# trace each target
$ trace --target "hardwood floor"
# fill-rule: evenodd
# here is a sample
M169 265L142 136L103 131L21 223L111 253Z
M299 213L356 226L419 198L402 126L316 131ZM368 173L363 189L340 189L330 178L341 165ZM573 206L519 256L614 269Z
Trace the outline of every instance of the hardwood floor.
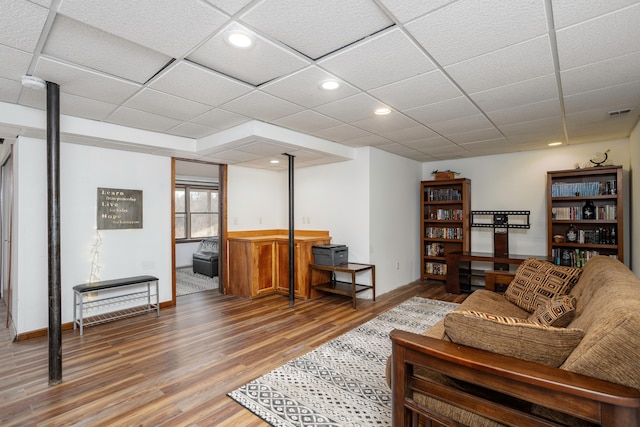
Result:
M447 294L441 283L415 282L378 298L375 303L369 300L358 300L358 309L353 311L349 297L329 296L311 301L296 301L295 308L290 308L287 296L273 296L252 300L218 294L214 291L180 297L176 307L162 310L159 318L149 314L87 328L81 337L76 330L63 332L63 383L56 386L48 386L48 353L46 337L12 343L5 328L0 333L0 426L40 425L45 426L81 425L86 426L116 425L121 426L193 425L210 426L268 426L225 394L361 324L414 295L460 303L467 296ZM6 307L1 303L0 319L6 319Z

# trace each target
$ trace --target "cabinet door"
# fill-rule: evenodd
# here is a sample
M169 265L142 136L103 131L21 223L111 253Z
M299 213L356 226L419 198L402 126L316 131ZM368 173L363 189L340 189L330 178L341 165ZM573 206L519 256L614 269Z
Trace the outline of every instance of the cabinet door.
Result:
M277 291L288 295L289 291L289 245L288 241L276 241L277 255ZM298 295L299 284L294 282L294 293ZM299 250L299 246L296 242L294 245L294 251L296 254ZM296 269L300 269L300 265L295 265ZM297 262L297 255L295 258Z
M275 292L275 265L276 257L274 251L275 242L271 241L265 242L255 242L253 245L253 292L253 296L258 296Z

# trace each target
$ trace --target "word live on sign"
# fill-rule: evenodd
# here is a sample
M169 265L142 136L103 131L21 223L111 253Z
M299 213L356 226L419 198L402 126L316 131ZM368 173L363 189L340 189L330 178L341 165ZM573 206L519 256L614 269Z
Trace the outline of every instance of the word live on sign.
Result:
M143 228L143 213L142 190L136 190L105 188L97 188L97 230Z

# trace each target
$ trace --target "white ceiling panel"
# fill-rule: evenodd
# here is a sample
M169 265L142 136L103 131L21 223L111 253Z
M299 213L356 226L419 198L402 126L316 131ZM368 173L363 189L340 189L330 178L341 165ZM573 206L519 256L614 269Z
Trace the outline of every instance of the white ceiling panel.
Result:
M18 49L29 53L33 53L35 49L46 20L49 13L48 9L24 0L3 0L0 16L0 44Z
M217 106L250 92L253 88L248 85L187 61L180 61L170 67L150 84L150 88L199 102L211 106Z
M108 33L61 15L57 15L43 49L44 54L99 71L139 83L143 83L149 79L172 58Z
M305 107L310 108L354 95L360 92L359 90L345 82L341 82L336 77L316 66L311 66L282 78L264 85L260 88L265 92L281 98L289 100ZM334 80L340 82L340 87L334 90L324 90L320 87L321 83L328 80Z
M451 4L410 23L406 27L433 56L440 65L445 66L465 60L546 34L547 27L543 0L523 0L515 2L511 0L488 1L484 0L462 0Z
M393 82L415 76L432 70L436 67L407 36L396 28L378 35L367 39L320 61L319 65L339 77L351 83L360 89L365 90L376 88Z
M490 89L483 91L470 94L470 96L477 105L485 111L495 111L548 100L556 100L559 104L558 88L555 73L544 76Z
M137 0L133 2L126 0L64 0L59 8L59 13L152 49L174 58L182 57L220 28L227 21L228 17L203 2L195 1L151 0Z
M450 74L452 78L458 82L464 91L472 93L519 82L554 73L554 69L548 37L544 36L473 58L445 68L446 72Z
M141 85L121 79L109 76L67 64L44 57L40 57L35 69L35 75L45 80L57 83L65 92L84 97L95 99L104 102L116 104L122 103L140 89Z
M124 104L124 106L180 120L188 120L197 116L211 109L211 106L147 88L142 90Z
M163 132L175 127L181 123L180 121L175 119L137 110L132 108L120 107L108 117L107 122L127 126L135 127L152 131Z
M340 0L324 0L321 4L313 0L297 0L293 3L289 0L264 0L241 18L253 27L286 45L290 46L310 58L315 59L355 42L394 24L371 0L351 0L347 2Z
M227 110L259 120L266 121L272 121L280 118L303 110L303 108L292 103L262 92L255 91L227 103L222 106L225 110Z
M564 70L640 51L640 8L640 3L636 3L636 5L557 31L557 40L560 68Z
M463 117L467 117L479 114L480 112L474 104L465 97L459 97L448 100L427 105L405 111L407 115L424 124L439 122L456 119Z
M274 121L274 124L302 132L312 134L320 130L339 126L342 122L313 111L307 110L283 117Z
M632 54L620 56L612 59L606 60L580 67L560 72L565 96L621 84L640 79L640 51Z
M309 65L309 62L294 52L277 45L259 35L255 35L255 45L247 49L237 49L228 44L224 39L225 32L231 29L240 29L251 32L244 27L234 24L210 39L187 57L190 60L244 82L257 86L282 76L299 70Z
M290 141L306 141L310 135L340 144L345 152L353 152L352 147L377 147L421 162L544 148L549 141L561 139L568 144L624 138L637 126L640 115L640 0L620 0L581 2L574 0L330 0L320 3L315 0L110 0L5 0L0 15L0 98L3 107L20 113L22 105L44 111L47 93L20 86L22 75L33 75L60 85L62 114L78 119L113 123L150 132L148 141L182 139L195 142L183 150L128 141L107 141L111 148L264 167L262 158L239 154L238 146L287 143L291 149L301 150ZM24 127L17 114L0 115L0 137L12 141L17 134L41 137L44 129ZM236 49L223 40L230 29L241 29L253 36L255 43L250 49ZM344 160L333 152L313 153L322 156L298 161L298 167ZM335 78L342 84L336 91L320 91L320 81ZM92 136L69 135L70 142L93 145ZM627 115L610 119L608 110L632 108ZM394 111L388 116L375 116L374 109L387 106ZM226 152L225 158L215 157L217 152Z
M250 120L247 116L216 108L209 111L191 120L192 122L219 130L224 130L246 122Z
M459 89L447 78L443 72L439 70L435 70L427 73L371 90L370 93L387 104L399 110L404 110L413 108L424 105L459 97L462 95Z

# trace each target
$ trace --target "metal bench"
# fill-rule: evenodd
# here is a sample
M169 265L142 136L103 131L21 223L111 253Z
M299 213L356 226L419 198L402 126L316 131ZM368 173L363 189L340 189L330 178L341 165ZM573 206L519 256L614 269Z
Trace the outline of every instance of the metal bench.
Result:
M158 278L153 276L137 276L133 277L81 284L73 287L74 293L74 316L73 321L74 331L78 325L82 336L84 326L89 326L139 314L151 312L155 310L158 317L160 314ZM143 303L136 306L129 306L114 311L107 308L120 306L137 300ZM128 293L119 293L115 295L113 291L124 288L131 288ZM95 315L84 316L94 310ZM155 285L155 294L152 293L152 285ZM105 291L104 295L100 296L100 291ZM155 303L152 303L152 297L155 297ZM142 288L146 283L146 289Z

